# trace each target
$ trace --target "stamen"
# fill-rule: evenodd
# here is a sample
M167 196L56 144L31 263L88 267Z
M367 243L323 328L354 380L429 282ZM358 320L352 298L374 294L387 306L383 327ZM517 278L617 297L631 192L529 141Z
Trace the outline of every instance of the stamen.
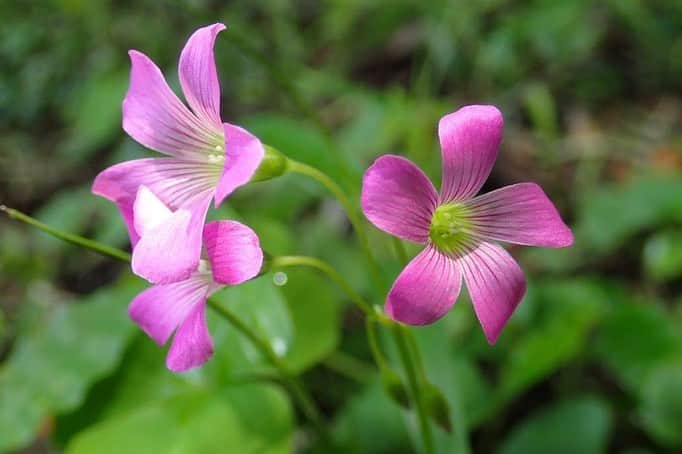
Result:
M440 205L435 211L432 218L429 231L429 236L432 244L440 251L446 254L453 256L461 254L466 251L475 239L474 234L474 227L471 217L470 210L462 204L457 203Z

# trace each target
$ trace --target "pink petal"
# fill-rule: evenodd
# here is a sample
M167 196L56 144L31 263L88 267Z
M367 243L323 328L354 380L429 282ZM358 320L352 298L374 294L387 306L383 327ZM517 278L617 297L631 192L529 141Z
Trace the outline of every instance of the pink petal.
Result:
M141 237L165 221L172 216L172 212L147 186L141 185L138 190L138 193L133 206L133 222L135 230Z
M221 284L234 285L244 282L256 276L260 271L263 260L263 253L260 247L258 237L252 229L238 222L232 221L215 221L207 224L204 228L204 242L211 266L214 281Z
M461 288L461 273L455 261L429 246L425 249L410 262L401 273L396 280L388 295L385 307L386 312L393 320L412 325L424 325L432 323L443 317L455 303Z
M202 238L203 226L211 196L210 195L202 200L197 201L193 206L179 209L161 223L145 232L134 248L132 256L132 270L136 274L155 284L166 284L186 279L198 268L202 246Z
M466 203L472 209L472 220L475 224L477 233L482 237L519 244L550 247L563 247L571 245L573 241L573 235L570 229L562 220L555 207L540 187L533 183L521 183L504 187L475 198Z
M166 359L166 365L169 370L176 372L182 372L201 365L205 363L212 356L213 350L213 343L206 323L205 306L205 300L198 304L196 304L192 311L182 324L176 333Z
M222 138L222 130L216 126L200 121L177 97L171 90L158 67L145 54L132 50L128 53L132 64L129 89L123 102L123 129L138 142L153 150L180 158L205 158L206 150L213 150Z
M217 34L227 27L221 22L196 30L188 40L181 54L179 62L179 78L186 99L196 115L216 128L221 129L220 110L220 89L214 55L214 46Z
M264 156L264 148L258 138L242 128L228 123L224 123L225 145L225 161L221 176L216 188L215 207L219 206L225 198L229 195L237 188L249 182L249 181L259 166Z
M484 242L465 255L457 259L461 266L465 281L477 316L489 343L494 344L503 328L524 295L526 290L526 282L522 271L516 262L505 249L498 245Z
M118 207L127 229L130 238L131 244L134 247L139 240L139 235L138 235L134 225L133 212L133 207L134 199L127 198L116 201Z
M137 295L130 304L128 312L132 320L137 324L156 342L161 345L165 343L173 332L187 317L193 307L205 300L210 284L209 274L197 274L188 280L166 285L157 285L149 288Z
M441 196L441 202L445 203L455 200L464 200L476 194L480 189L489 175L496 159L503 132L503 120L501 112L494 106L473 105L464 107L453 113L444 116L439 123L439 137L442 151L443 165Z
M400 238L419 243L425 243L428 239L430 222L437 203L437 193L429 179L414 163L403 157L392 155L384 155L379 158L368 168L363 178L361 201L362 209L365 215L376 227Z
M139 187L143 185L148 187L160 200L172 210L193 205L198 200L203 199L214 190L218 176L215 168L207 163L201 163L173 158L149 158L127 161L107 168L98 175L93 183L92 192L117 203L123 203L131 208Z

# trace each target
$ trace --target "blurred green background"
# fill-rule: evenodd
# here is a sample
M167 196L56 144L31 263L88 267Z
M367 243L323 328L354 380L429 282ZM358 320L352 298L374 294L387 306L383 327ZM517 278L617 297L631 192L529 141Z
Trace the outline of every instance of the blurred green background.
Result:
M363 0L114 1L54 0L0 4L0 203L21 209L51 225L127 248L125 229L113 204L89 194L90 181L107 165L148 153L122 132L120 104L128 84L128 48L142 50L161 66L177 89L176 59L189 34L197 27L222 20L230 27L217 40L216 54L223 93L223 118L244 126L290 156L326 171L358 201L362 172L376 156L389 152L408 155L438 181L441 168L435 129L439 118L466 103L494 103L505 113L506 129L501 152L485 191L519 181L539 182L576 233L576 245L566 250L510 248L527 273L530 290L495 347L487 346L465 293L448 317L417 332L430 379L444 391L452 405L453 435L434 427L440 453L457 453L466 439L475 453L634 453L682 452L682 70L682 1L594 0L477 1ZM317 445L280 386L257 378L269 370L250 343L219 320L209 319L216 346L215 358L202 369L175 376L162 367L165 353L127 319L126 304L145 285L120 264L61 242L0 216L0 452L147 453L414 452L415 421L385 395L368 352L361 315L332 284L308 269L288 272L286 285L276 286L269 275L218 296L276 346L305 381L332 427L333 442ZM243 187L214 217L240 218L259 232L264 248L272 254L311 254L332 262L368 298L374 297L366 266L342 210L321 187L296 175ZM371 237L388 284L401 269L388 238L372 228Z

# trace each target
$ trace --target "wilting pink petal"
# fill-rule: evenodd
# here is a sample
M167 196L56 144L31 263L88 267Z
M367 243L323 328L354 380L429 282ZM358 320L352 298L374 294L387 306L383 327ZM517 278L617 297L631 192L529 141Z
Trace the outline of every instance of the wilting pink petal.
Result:
M443 204L455 200L465 200L476 194L480 189L489 175L497 156L503 130L503 120L501 112L494 106L473 105L464 107L440 119L438 132L442 151L443 165L441 195L440 199Z
M202 275L198 273L190 279L171 284L153 286L143 291L134 298L129 307L129 316L137 324L156 342L161 345L165 343L173 332L187 317L195 306L204 301L209 290L210 280L207 274Z
M462 276L458 266L453 259L446 256L429 246L413 259L399 275L389 293L386 302L385 309L391 318L400 322L412 325L426 325L434 322L446 314L455 302L460 292Z
M133 222L136 232L141 236L143 236L170 218L173 213L150 189L145 186L140 186L134 204L133 214L134 216Z
M128 201L131 207L141 185L147 186L160 200L172 210L193 205L198 200L203 199L214 190L215 183L218 177L216 170L208 164L172 158L147 158L128 161L107 168L98 175L93 183L92 192L115 202Z
M181 158L192 158L203 157L206 150L212 150L220 140L223 132L214 126L203 123L180 101L170 88L158 67L145 54L133 50L129 52L132 64L129 89L123 102L123 129L138 142L156 151Z
M201 253L203 226L211 195L202 200L198 200L194 205L176 210L165 221L146 231L134 248L132 258L132 269L134 273L156 284L161 284L175 282L189 277L198 267Z
M213 350L213 343L206 323L205 306L205 300L200 303L195 305L189 315L180 326L175 335L170 349L167 356L166 365L170 370L177 372L182 372L201 365L207 361L212 356Z
M214 46L217 34L226 28L221 22L196 30L189 39L182 52L179 61L179 78L187 102L197 116L217 129L221 129L220 110L220 89L214 56Z
M361 199L362 209L366 217L377 227L391 234L403 239L419 243L424 243L428 240L429 230L432 215L437 203L437 193L429 179L414 163L403 157L392 155L384 155L376 160L364 174Z
M495 343L500 333L516 307L524 296L526 289L526 283L522 270L508 252L498 245L484 242L465 255L457 259L461 266L463 275L477 316L487 339L490 344Z
M262 160L265 152L262 144L257 138L247 131L240 127L228 123L224 123L225 145L225 161L220 178L216 188L215 207L219 206L225 198L229 195L237 188L249 182Z
M491 239L526 245L550 247L562 247L569 246L573 241L573 234L563 221L553 204L538 185L533 183L522 183L504 187L477 197L465 204L472 209L472 216L471 220L476 226L476 230L481 236Z
M260 247L258 236L252 229L236 221L218 221L208 223L204 228L204 242L210 263L214 281L221 284L234 285L244 282L256 276L260 271L263 260L263 253Z

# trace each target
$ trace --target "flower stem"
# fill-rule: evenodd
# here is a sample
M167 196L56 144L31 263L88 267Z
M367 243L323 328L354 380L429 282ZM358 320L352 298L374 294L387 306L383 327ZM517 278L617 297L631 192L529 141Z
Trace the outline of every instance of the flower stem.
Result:
M288 166L289 171L310 177L318 182L330 191L336 198L343 207L351 224L357 235L364 253L367 258L373 278L380 289L384 289L385 287L378 265L373 255L369 246L369 242L361 223L352 204L340 186L327 175L321 171L309 165L293 160L289 159Z
M392 331L407 377L409 386L413 401L415 405L419 428L423 444L423 450L425 454L431 454L435 452L434 442L429 419L426 409L422 394L420 391L419 380L417 369L412 361L410 353L410 347L404 332L406 328L401 325L396 325Z
M209 297L207 304L216 312L250 340L261 352L281 376L288 390L304 414L324 438L328 435L322 418L312 398L307 392L296 375L290 372L285 362L277 355L268 342L256 333L233 313ZM7 213L9 217L20 221L37 228L57 238L72 244L85 248L126 263L130 263L131 255L123 251L80 236L58 230L31 217L15 209L9 208L4 205L0 205L0 211Z
M0 205L0 210L6 213L10 218L18 220L37 228L49 234L66 242L92 250L109 257L125 262L130 262L131 258L130 254L122 250L105 245L98 242L69 233L60 231L41 222L15 209Z

